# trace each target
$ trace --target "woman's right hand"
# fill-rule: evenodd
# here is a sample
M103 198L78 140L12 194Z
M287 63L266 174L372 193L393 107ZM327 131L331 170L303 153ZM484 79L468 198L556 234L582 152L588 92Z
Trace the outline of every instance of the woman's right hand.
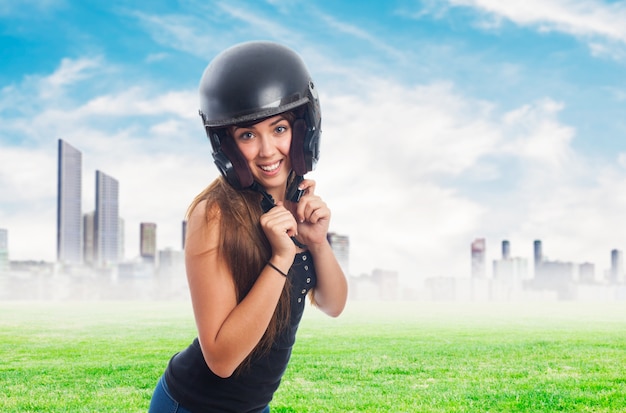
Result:
M292 213L285 208L282 202L278 202L276 206L266 213L261 216L260 221L261 226L272 247L272 255L286 259L292 260L296 253L296 247L291 238L297 235L297 223Z

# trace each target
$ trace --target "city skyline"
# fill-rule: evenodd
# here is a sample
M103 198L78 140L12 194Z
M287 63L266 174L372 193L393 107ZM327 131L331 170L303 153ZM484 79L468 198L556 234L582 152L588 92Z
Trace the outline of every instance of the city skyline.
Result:
M489 265L485 238L476 238L470 245L470 252L472 264L471 278L499 278L497 272L507 273L515 279L534 279L541 276L542 271L547 268L541 268L542 264L549 266L551 270L571 272L572 280L593 283L606 283L619 284L624 283L625 275L623 261L623 252L620 248L607 251L608 266L602 266L597 263L584 260L565 260L544 254L543 240L532 240L532 255L528 256L512 254L511 242L507 240L500 240L500 256L496 254L490 258L492 264L491 271L488 271Z
M86 212L94 208L95 170L105 171L120 182L119 209L124 212L127 257L138 257L140 222L156 222L158 248L180 247L180 224L192 199L218 175L198 113L198 83L205 66L220 50L239 42L258 39L277 41L295 49L307 63L320 94L322 113L321 157L316 170L308 175L332 212L331 231L350 236L352 274L369 273L373 267L399 272L402 283L408 284L419 274L470 276L469 241L484 236L488 252L499 249L498 240L507 239L516 247L516 255L532 256L532 240L543 239L552 256L565 261L594 261L599 272L610 267L610 250L626 250L626 235L617 229L626 227L626 199L618 188L626 187L626 88L623 75L626 63L626 11L621 0L562 0L495 2L491 0L393 1L364 3L307 1L288 2L197 1L125 4L51 0L44 2L9 2L0 9L0 183L0 227L8 229L12 259L55 259L56 138L62 138L82 149L85 167L82 203Z

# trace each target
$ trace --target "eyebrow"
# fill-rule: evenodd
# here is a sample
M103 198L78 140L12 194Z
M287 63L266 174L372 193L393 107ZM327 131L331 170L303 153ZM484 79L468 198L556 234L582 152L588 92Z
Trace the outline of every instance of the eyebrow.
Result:
M273 126L279 123L284 120L287 120L287 118L281 115L279 115L279 116L274 122L270 123L270 126Z
M232 125L232 130L235 131L239 129L254 129L256 125L257 124L251 124L253 125L243 126ZM275 115L279 117L274 121L270 123L270 126L274 126L282 121L288 121L288 120L285 116L281 115Z

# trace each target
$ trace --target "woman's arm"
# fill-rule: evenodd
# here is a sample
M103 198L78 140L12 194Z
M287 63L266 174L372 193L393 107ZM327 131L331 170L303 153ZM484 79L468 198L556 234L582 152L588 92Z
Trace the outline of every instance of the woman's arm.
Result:
M309 249L313 257L317 278L317 284L313 292L313 300L316 306L329 315L333 317L339 316L342 312L346 304L348 287L346 278L327 240L325 243L309 245Z
M220 218L218 210L211 211L211 219L207 221L205 202L200 202L189 216L185 254L187 274L199 340L206 363L215 374L221 377L229 377L258 344L269 324L285 284L285 277L269 266L264 267L257 280L245 298L237 303L236 289L233 278L224 258L218 253ZM290 254L288 250L279 248L270 260L272 264L286 273L292 264L295 250ZM272 216L274 225L286 226L285 219L276 210ZM283 235L291 242L288 235Z
M347 299L347 280L336 258L328 241L327 236L331 214L330 210L320 197L314 194L315 182L311 180L304 180L300 187L305 193L296 207L296 218L298 222L298 237L309 249L313 257L317 278L317 284L313 292L313 300L320 309L329 315L335 317L339 316L344 309Z

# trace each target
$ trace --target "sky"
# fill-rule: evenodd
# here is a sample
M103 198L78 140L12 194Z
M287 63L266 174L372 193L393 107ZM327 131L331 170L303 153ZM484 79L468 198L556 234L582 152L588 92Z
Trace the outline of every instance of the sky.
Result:
M487 239L487 263L500 258L501 240L510 240L512 255L532 260L532 241L540 239L549 260L595 263L598 280L609 266L611 249L626 249L626 20L626 1L573 0L410 0L367 2L308 0L298 1L144 1L0 0L0 228L8 228L10 260L56 260L56 160L58 139L63 139L83 153L83 212L94 210L95 170L100 170L120 181L120 215L125 221L125 258L138 256L140 222L156 222L158 249L181 249L181 223L190 201L218 175L198 113L198 84L204 68L217 53L234 44L251 40L273 40L295 49L304 59L320 93L322 112L321 158L315 170L306 176L317 181L317 192L332 209L331 231L350 236L350 274L358 276L377 269L397 271L404 285L432 276L470 277L470 243L477 238Z

